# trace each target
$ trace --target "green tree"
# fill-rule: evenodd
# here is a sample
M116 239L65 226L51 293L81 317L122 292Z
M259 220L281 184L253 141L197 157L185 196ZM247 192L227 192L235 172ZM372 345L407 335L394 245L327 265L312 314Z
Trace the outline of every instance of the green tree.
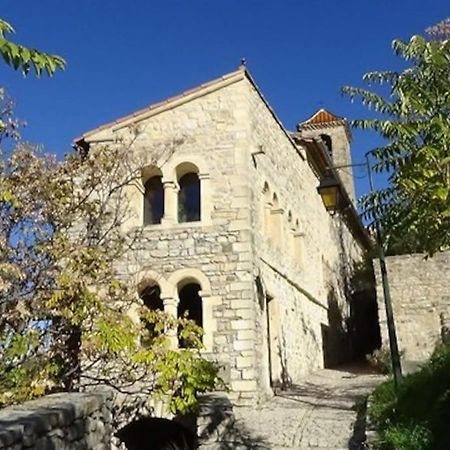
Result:
M201 357L201 329L189 320L172 318L163 313L147 311L136 298L136 286L131 286L119 268L140 240L139 231L124 232L124 226L131 214L128 200L129 187L141 178L142 165L137 157L132 159L129 144L122 142L106 147L94 149L87 155L80 153L68 156L61 162L20 141L10 106L4 106L2 121L5 125L0 131L0 140L7 149L12 138L15 143L13 151L3 151L0 160L0 406L18 402L54 391L78 389L80 385L107 384L122 392L137 393L165 397L172 411L186 412L197 404L197 393L213 389L220 384L217 366ZM168 335L178 331L192 344L190 349L172 349ZM130 311L138 312L143 320L138 321L130 319Z
M51 77L56 70L65 68L66 63L64 59L57 55L48 54L32 48L17 44L7 39L5 35L15 32L13 27L6 21L0 19L0 53L6 63L16 70L20 69L24 75L28 74L32 67L35 73L38 78L44 71Z
M389 252L425 252L430 255L436 252L450 247L450 40L442 38L447 26L444 21L429 40L420 36L413 36L408 43L397 39L393 43L394 52L404 61L406 68L401 71L379 71L366 74L363 78L370 86L379 87L374 90L346 86L342 89L352 99L359 98L366 107L377 112L377 117L354 121L353 125L357 128L376 131L387 143L371 151L375 169L388 175L388 186L364 197L361 202L367 218L372 219L377 218L381 224ZM386 86L389 92L386 96Z

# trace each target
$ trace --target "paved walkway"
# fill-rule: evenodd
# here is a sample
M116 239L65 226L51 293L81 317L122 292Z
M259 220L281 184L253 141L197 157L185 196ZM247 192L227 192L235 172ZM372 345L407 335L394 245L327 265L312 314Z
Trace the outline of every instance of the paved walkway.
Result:
M279 450L283 449L348 450L356 450L360 447L354 443L352 438L357 413L353 408L356 400L370 391L383 380L382 376L367 373L355 367L341 370L322 370L308 377L300 384L280 393L258 409L242 408L234 408L236 420L234 427L239 438L223 448L244 449L268 449Z

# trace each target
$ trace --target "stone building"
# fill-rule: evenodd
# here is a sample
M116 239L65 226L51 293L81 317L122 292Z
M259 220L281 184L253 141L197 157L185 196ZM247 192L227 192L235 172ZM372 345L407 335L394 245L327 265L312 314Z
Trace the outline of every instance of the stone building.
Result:
M161 308L176 316L188 310L190 317L203 326L205 353L223 366L223 376L231 387L230 398L236 404L254 404L272 393L274 388L285 383L297 381L308 372L343 359L348 351L347 326L350 310L351 278L354 265L361 260L370 242L351 201L355 197L351 169L342 174L328 167L350 163L350 130L345 120L322 110L298 126L294 133L286 130L244 67L230 74L84 134L75 144L85 149L98 145L113 145L138 125L139 131L129 150L144 151L147 161L142 172L142 182L129 193L135 214L127 226L142 229L142 239L130 254L124 272L135 280L137 293L149 308ZM321 177L331 170L342 184L346 207L334 216L327 211L317 190ZM169 155L160 150L166 145L175 147Z

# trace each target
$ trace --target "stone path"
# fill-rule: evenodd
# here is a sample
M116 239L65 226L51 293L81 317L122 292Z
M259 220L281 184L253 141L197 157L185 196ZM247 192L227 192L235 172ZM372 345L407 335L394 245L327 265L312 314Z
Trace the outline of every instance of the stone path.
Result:
M352 437L357 414L353 408L356 400L370 391L384 379L379 375L370 374L355 367L341 370L322 370L308 377L300 384L280 393L258 409L234 408L236 420L234 427L237 437L234 441L221 446L221 448L246 449L268 449L279 450L283 449L348 450L357 450L360 446L354 443Z

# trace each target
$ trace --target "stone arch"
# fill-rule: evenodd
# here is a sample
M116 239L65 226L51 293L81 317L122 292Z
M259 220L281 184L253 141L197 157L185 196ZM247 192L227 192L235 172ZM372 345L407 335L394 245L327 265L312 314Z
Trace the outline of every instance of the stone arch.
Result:
M162 178L163 174L162 169L153 164L144 167L141 171L141 180L143 184L151 178L155 176L161 176Z
M152 283L155 283L159 285L161 292L161 298L165 298L171 295L170 289L170 285L166 279L162 275L155 271L150 269L143 269L137 274L136 279L135 285L137 286L137 291L138 295L148 286Z
M164 178L176 180L177 176L177 168L182 167L195 167L200 175L204 175L209 173L207 166L205 162L204 158L194 155L189 155L189 158L185 155L181 155L177 156L173 156L162 168L162 171Z
M193 268L185 268L176 271L170 275L167 281L172 291L172 295L175 296L177 295L177 291L180 286L190 283L198 283L201 288L201 293L202 297L209 296L211 295L211 288L209 280L205 274L201 271L197 269Z

